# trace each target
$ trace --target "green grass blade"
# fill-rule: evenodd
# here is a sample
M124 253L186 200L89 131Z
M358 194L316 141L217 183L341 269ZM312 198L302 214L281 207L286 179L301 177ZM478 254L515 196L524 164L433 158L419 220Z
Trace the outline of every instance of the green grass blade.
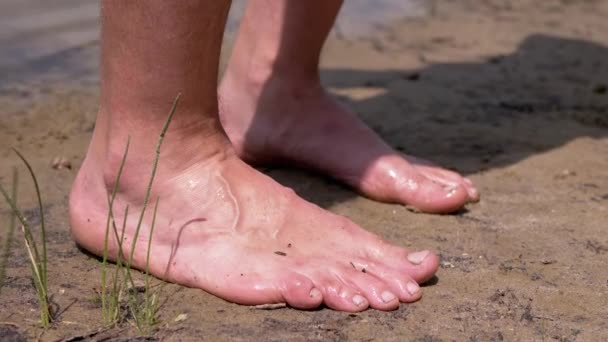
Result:
M28 239L24 239L26 248L30 261L30 265L32 273L34 277L34 283L40 307L41 323L43 327L47 327L50 322L51 314L49 310L48 302L47 289L44 282L43 282L41 270L37 267L38 262L36 261L31 248L31 243ZM26 228L22 224L21 228L25 235Z
M124 258L122 251L122 247L124 239L126 223L128 215L129 207L127 204L125 208L121 234L119 238L113 216L112 219L112 224L115 237L118 242L119 249L116 261L116 266L114 274L112 281L113 282L111 291L108 295L110 296L110 301L108 309L108 321L105 323L111 324L117 322L119 315L120 296L122 292L122 286L119 287L119 277L122 266L122 261Z
M119 242L119 247L117 259L121 259L121 265L125 264L122 261L126 260L122 247L124 239L124 236L126 229L127 210L123 219L121 234L119 237L118 231L113 214L113 212L110 212L111 220L111 224L115 239ZM132 278L129 273L125 280L126 282L127 278L134 287L134 282ZM128 204L126 208L128 209Z
M128 206L127 204L123 220L121 233L119 238L116 224L112 212L111 215L112 227L116 241L119 241L119 245L120 247L118 251L116 272L115 275L115 280L119 279L118 272L122 271L123 275L122 281L120 286L115 287L116 291L112 292L112 294L117 296L121 294L126 286L128 281L131 285L132 288L135 288L135 284L133 279L129 268L125 266L124 260L126 260L123 252L122 247L124 242L124 238L126 230L126 226L128 213ZM116 301L117 303L120 301Z
M118 190L118 186L124 167L128 153L130 144L130 137L127 137L127 141L116 178L114 186L108 202L108 213L104 241L104 250L102 260L102 287L101 291L102 307L102 316L106 316L103 319L109 322L110 318L107 314L108 312L107 293L107 273L108 245L109 241L110 223L113 216L112 209L113 211L113 204Z
M160 155L160 151L164 138L174 114L175 114L181 94L178 94L174 100L171 109L159 136L155 152L155 156L152 167L152 170L146 190L141 212L136 227L130 252L127 268L129 271L132 264L137 241L138 239L143 220L149 201L151 190L158 166ZM133 315L137 327L140 332L142 331L141 313L142 309L138 303L137 293L131 295L132 299L132 305ZM145 315L145 306L143 309Z
M37 179L33 170L30 164L25 158L17 149L13 148L13 150L18 156L26 166L32 178L34 184L38 202L40 219L41 232L42 254L42 259L36 260L39 262L41 274L41 279L43 282L43 286L46 292L47 286L47 262L46 239L46 233L44 216L44 212L39 185Z
M151 306L150 299L150 293L149 284L150 280L149 267L149 263L151 247L153 234L156 221L157 212L159 203L159 198L157 198L155 203L150 231L148 241L146 261L145 280L145 306L144 310L147 324L150 325L154 324L155 313Z
M4 284L6 273L6 269L9 257L10 257L16 222L16 216L14 212L11 213L7 235L2 255L2 258L0 266L0 295ZM14 166L13 170L11 198L17 201L18 170Z
M151 174L144 198L144 201L141 212L133 239L128 265L130 267L132 263L136 244L139 233L143 220L143 219L148 203L152 186L154 180L158 165L160 155L160 151L164 137L174 114L178 105L181 94L178 94L174 100L173 104L168 116L162 129L157 143L155 156L154 160Z
M10 206L13 213L18 219L21 224L25 227L25 237L31 241L33 241L33 236L30 229L29 230L29 225L26 219L23 214L17 206L15 202L8 194L4 188L0 184L0 193L4 196L5 200ZM40 257L36 246L34 243L33 248L34 254L38 261Z
M47 327L51 318L51 314L49 310L47 290L45 275L46 269L46 259L41 260L36 243L28 223L23 214L17 206L15 201L8 194L0 184L0 192L3 196L11 208L13 213L20 221L28 254L30 260L32 273L40 306L41 320L42 327ZM42 215L41 197L35 176L28 162L16 151L19 156L23 160L31 174L35 184L39 200L39 207ZM46 251L45 232L42 233L43 238L42 243ZM43 215L40 219L43 220Z

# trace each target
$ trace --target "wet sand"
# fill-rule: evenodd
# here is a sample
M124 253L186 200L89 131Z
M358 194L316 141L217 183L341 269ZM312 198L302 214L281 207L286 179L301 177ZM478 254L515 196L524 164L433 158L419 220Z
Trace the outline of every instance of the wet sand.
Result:
M608 79L608 1L509 0L459 0L437 2L430 16L393 19L367 35L350 36L334 31L323 54L323 80L343 103L353 109L394 147L466 173L482 190L482 201L454 215L437 216L412 213L402 206L377 203L359 196L330 179L281 167L263 170L304 197L336 213L342 214L396 244L432 248L442 255L442 265L435 279L424 288L424 299L391 312L369 310L355 315L323 309L305 312L286 308L267 311L228 303L202 291L166 285L158 327L152 338L164 340L375 341L608 341L608 95L605 90ZM66 48L23 61L0 56L0 183L9 186L12 166L21 167L20 203L32 223L38 222L32 185L9 146L15 146L31 161L41 184L49 230L49 292L60 315L54 325L43 333L37 326L36 299L23 246L17 238L8 265L6 283L0 295L0 340L14 338L54 340L83 335L103 327L96 290L100 288L101 262L79 250L70 239L67 217L68 190L86 150L94 124L98 86L98 42L87 38ZM114 340L138 334L130 325L96 335ZM63 157L70 161L72 169L52 169L53 158ZM1 227L8 225L8 207L2 202L0 209ZM187 314L186 320L174 321L179 314ZM1 229L0 243L4 245L5 229Z

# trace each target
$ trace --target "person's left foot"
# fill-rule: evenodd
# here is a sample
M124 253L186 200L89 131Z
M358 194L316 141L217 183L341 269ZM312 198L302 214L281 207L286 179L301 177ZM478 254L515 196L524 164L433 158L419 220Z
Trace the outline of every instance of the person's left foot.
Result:
M425 212L436 213L448 213L459 209L469 202L479 201L479 194L471 181L454 172L438 167L427 161L399 153L386 144L383 140L352 113L338 104L322 87L319 82L289 82L276 77L260 82L253 82L231 73L229 69L226 73L219 89L220 117L223 127L240 157L253 164L288 163L319 171L346 183L368 197L381 201L405 204Z

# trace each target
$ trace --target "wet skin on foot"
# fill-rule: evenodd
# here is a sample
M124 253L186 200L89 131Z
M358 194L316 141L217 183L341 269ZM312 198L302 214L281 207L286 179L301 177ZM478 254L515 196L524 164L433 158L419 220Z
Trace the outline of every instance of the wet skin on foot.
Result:
M73 237L81 246L97 255L103 255L109 194L117 186L112 211L117 222L127 222L122 246L112 239L108 250L110 258L116 258L120 249L129 254L134 238L137 243L133 256L133 267L146 268L147 244L153 219L151 209L145 213L139 235L135 234L146 195L158 134L165 123L170 102L179 91L182 95L180 105L166 133L150 199L159 203L151 245L150 272L154 275L182 285L200 288L232 302L247 304L286 303L297 308L312 308L324 304L337 310L360 311L369 307L385 310L395 309L400 303L414 301L422 296L418 284L432 277L438 266L438 257L430 252L412 252L393 245L362 229L350 221L307 202L242 161L237 155L221 127L218 115L217 78L222 37L230 1L175 1L150 0L145 2L125 1L105 1L101 7L101 59L100 106L89 150L72 187L69 210ZM262 18L266 23L286 12L272 5L330 4L333 8L308 11L314 14L334 14L341 3L292 1L252 2L257 9L270 11L272 15L249 13L248 18ZM128 136L132 139L120 181L116 181ZM286 127L265 126L279 132ZM294 139L285 139L285 145L292 146ZM236 54L247 58L251 54Z
M411 252L393 245L362 229L344 217L333 214L299 198L293 191L280 185L243 162L232 153L228 152L194 164L181 171L159 169L152 196L160 200L152 246L151 274L179 284L203 289L229 301L250 305L274 303L286 303L294 308L310 309L323 304L333 309L352 312L364 310L369 307L381 310L397 309L400 302L411 302L419 299L422 293L418 284L431 278L438 266L438 257L427 251ZM80 245L98 255L103 254L103 239L107 208L106 197L111 188L99 171L105 169L92 154L85 161L75 182L70 198L70 213L73 236ZM124 206L129 204L124 250L128 250L142 203L141 178L133 175L147 174L148 169L143 170L140 163L127 163L114 206L115 219L121 223ZM134 267L145 268L145 248L152 215L146 215L135 252ZM118 247L114 241L110 249L110 257L117 257Z
M368 197L381 201L407 205L424 212L435 213L449 213L462 208L466 203L479 201L479 193L470 180L456 173L437 166L425 160L401 154L386 144L382 139L351 112L339 104L317 83L301 83L271 77L261 82L249 82L239 75L234 75L229 67L220 87L220 116L223 126L239 155L245 160L253 164L284 163L318 171L342 181Z

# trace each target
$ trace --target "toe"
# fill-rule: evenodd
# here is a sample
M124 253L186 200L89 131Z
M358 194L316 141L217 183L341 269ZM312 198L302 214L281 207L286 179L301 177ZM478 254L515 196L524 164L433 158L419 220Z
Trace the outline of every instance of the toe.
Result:
M435 182L443 184L447 187L452 186L463 186L467 192L469 202L478 202L480 197L478 191L470 179L462 177L458 173L435 166L420 165L415 167L422 175Z
M368 247L367 254L364 258L359 260L354 263L357 268L368 268L372 273L384 279L389 279L389 274L387 270L392 270L409 277L419 284L427 281L433 277L439 266L439 257L435 254L427 250L417 251L408 251L400 247L394 246L387 243L382 243L372 247Z
M347 277L349 277L351 282L356 285L360 292L367 300L372 308L385 311L393 310L399 307L399 297L387 282L369 273L363 269L360 270L352 269L345 272Z
M439 257L435 254L427 250L420 251L409 252L406 257L407 262L401 262L401 269L410 276L418 283L423 283L431 279L436 272L439 266Z
M421 298L422 292L417 282L405 272L396 270L392 268L380 265L372 264L368 264L367 267L356 265L357 267L361 267L361 270L365 269L366 274L382 280L389 291L397 297L400 302L404 302L406 303L413 302ZM374 302L370 301L371 306L374 307ZM387 298L386 296L381 299Z
M323 296L321 291L315 287L312 281L308 278L300 274L292 273L288 277L283 295L284 301L292 307L300 309L310 309L315 308L321 305L323 301Z
M463 179L461 183L447 180L443 177L439 177L434 174L430 178L423 174L419 168L431 169L433 168L425 164L411 164L405 159L400 156L393 155L380 158L361 180L360 187L363 192L373 198L386 201L391 201L409 205L424 212L435 213L447 213L459 209L469 201L469 195ZM442 180L441 182L434 181L435 177Z
M406 303L413 302L419 300L422 296L422 291L420 287L416 281L410 277L405 274L397 272L393 270L385 270L382 272L384 279L387 279L387 282L393 292L397 294L400 301Z
M366 298L360 291L355 284L349 283L350 279L345 280L344 275L336 275L335 279L325 279L315 283L316 287L321 290L324 302L326 306L332 309L349 312L359 312L369 308L369 302Z
M474 186L472 181L468 178L463 178L466 185L468 186L467 189L471 202L479 202L480 200L480 194L476 187Z
M402 188L400 193L402 200L406 203L411 205L420 210L430 213L448 213L460 209L463 205L467 203L469 199L469 195L465 187L460 184L451 184L447 185L436 182L431 179L426 177L421 174L416 174L407 180L410 186Z

